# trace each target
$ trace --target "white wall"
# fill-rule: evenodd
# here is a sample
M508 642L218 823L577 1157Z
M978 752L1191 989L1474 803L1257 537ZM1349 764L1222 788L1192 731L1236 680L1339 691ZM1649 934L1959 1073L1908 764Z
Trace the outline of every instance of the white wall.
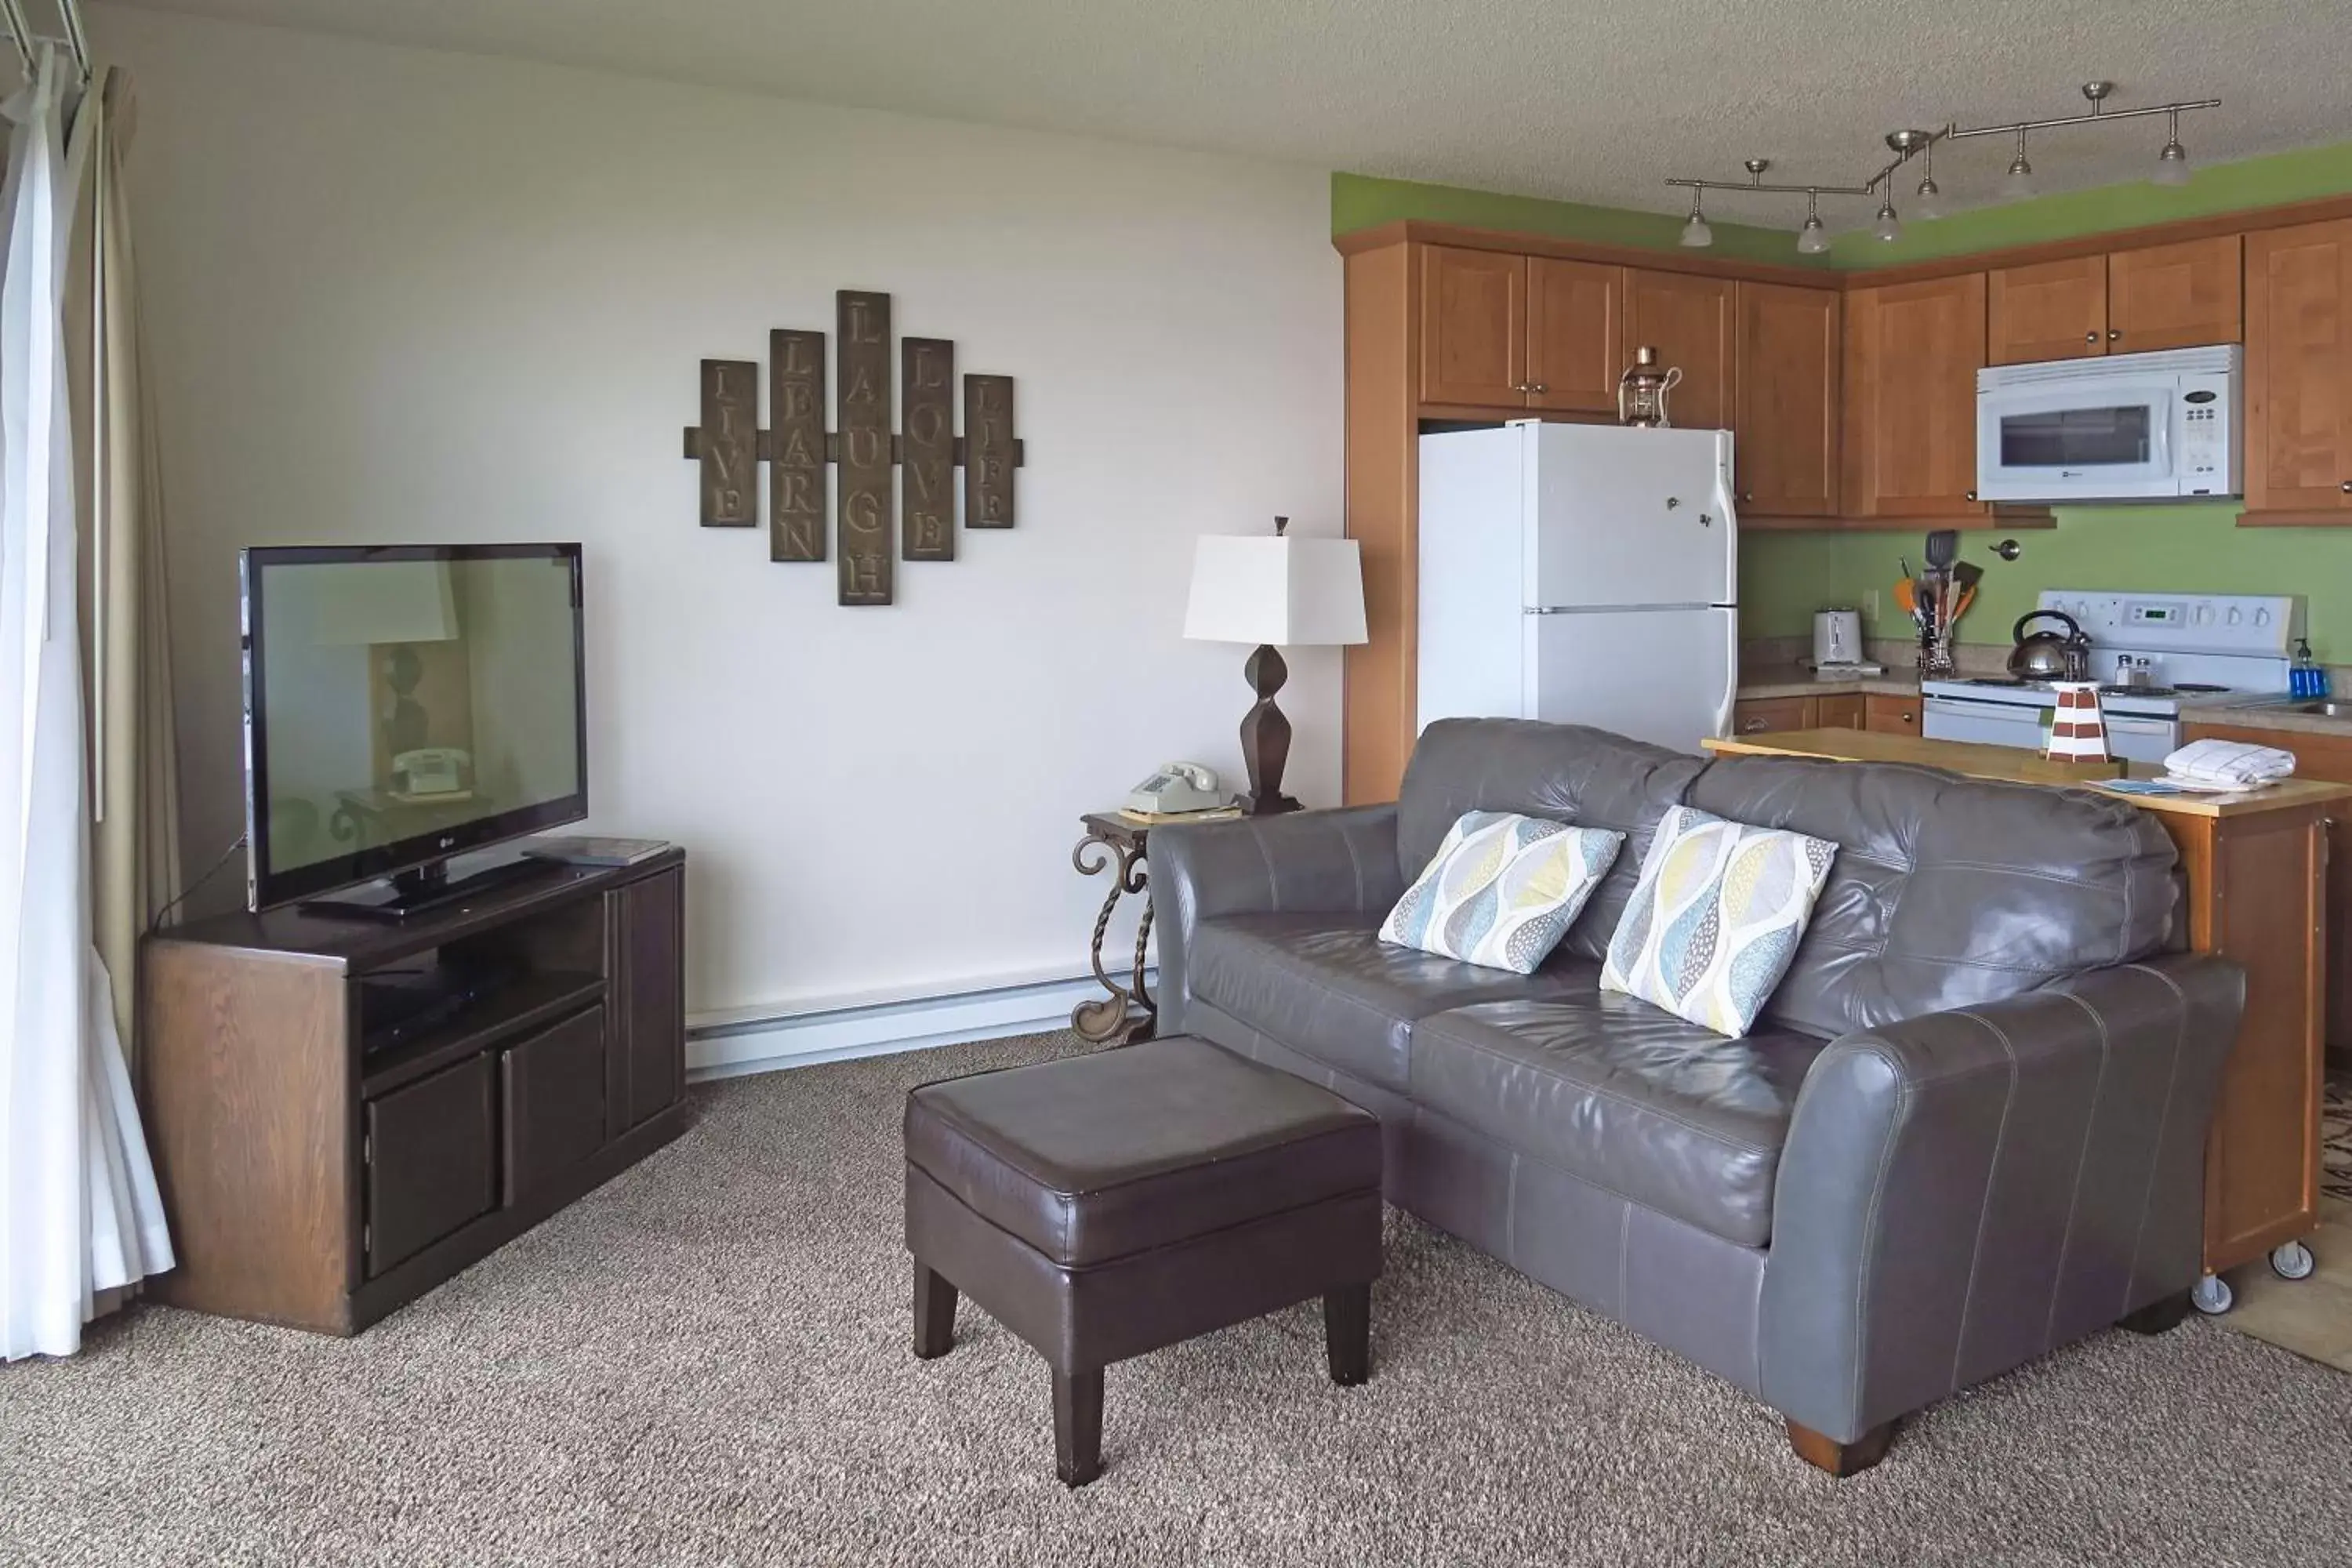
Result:
M1192 535L1259 530L1279 510L1307 532L1337 533L1341 502L1341 287L1322 171L920 120L107 7L92 16L100 52L131 68L140 107L131 179L167 487L191 866L201 868L238 831L234 551L248 543L579 538L587 547L593 826L683 841L692 853L690 1006L702 1014L1077 972L1101 884L1070 869L1079 812L1105 806L1163 757L1189 755L1237 773L1244 649L1179 639ZM956 563L901 563L894 608L836 608L834 566L770 564L763 531L698 529L695 467L679 457L702 356L761 359L772 326L830 327L836 288L891 291L898 331L954 339L961 369L1013 374L1027 453L1016 531L964 535ZM1317 805L1337 799L1338 657L1306 649L1291 657L1292 792Z

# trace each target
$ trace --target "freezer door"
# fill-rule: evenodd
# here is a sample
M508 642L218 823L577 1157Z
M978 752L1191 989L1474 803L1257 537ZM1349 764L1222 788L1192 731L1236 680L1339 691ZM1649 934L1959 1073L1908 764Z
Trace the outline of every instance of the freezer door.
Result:
M1727 733L1738 680L1736 611L1704 609L1534 612L1526 616L1532 717L1556 722L1584 724L1686 752L1696 752L1703 738Z
M1552 424L1527 426L1529 456L1526 486L1528 607L1729 605L1737 603L1736 523L1730 499L1731 435L1724 431L1626 428Z

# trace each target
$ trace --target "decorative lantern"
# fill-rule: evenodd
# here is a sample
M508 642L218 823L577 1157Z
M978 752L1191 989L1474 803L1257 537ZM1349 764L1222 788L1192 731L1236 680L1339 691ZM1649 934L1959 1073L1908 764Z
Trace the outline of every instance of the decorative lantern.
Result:
M2056 700L2045 754L2053 761L2103 762L2110 759L2097 688L2094 682L2063 681L2053 683Z
M1634 364L1622 374L1618 389L1618 412L1622 426L1670 428L1666 394L1683 379L1679 366L1659 371L1657 349L1647 345L1637 347Z

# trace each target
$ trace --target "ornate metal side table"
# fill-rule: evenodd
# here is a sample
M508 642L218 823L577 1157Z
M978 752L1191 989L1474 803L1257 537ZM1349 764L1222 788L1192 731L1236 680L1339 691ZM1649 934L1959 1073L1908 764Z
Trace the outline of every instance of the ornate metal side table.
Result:
M1139 916L1129 973L1115 979L1104 965L1104 943L1113 915L1123 895L1145 895L1149 879L1145 854L1148 827L1115 813L1095 813L1081 817L1087 832L1073 851L1074 868L1088 877L1110 870L1111 881L1093 928L1090 950L1091 969L1108 994L1079 1005L1072 1013L1072 1027L1088 1041L1123 1045L1151 1037L1156 1028L1157 1005L1146 987L1146 960L1153 914L1147 896Z

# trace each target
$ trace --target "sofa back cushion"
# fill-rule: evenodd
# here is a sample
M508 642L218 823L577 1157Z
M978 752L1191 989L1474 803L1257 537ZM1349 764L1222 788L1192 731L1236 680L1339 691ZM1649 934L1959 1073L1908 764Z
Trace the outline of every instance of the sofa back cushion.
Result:
M2151 816L2120 800L2087 792L1969 780L1920 766L1728 756L1708 763L1688 790L1688 804L1727 819L1832 839L1841 847L1791 965L1766 1007L1765 1019L1824 1037L2014 995L2064 975L2137 959L2163 948L2176 900L2174 847Z
M1587 727L1501 719L1441 720L1420 737L1401 788L1398 813L1399 865L1408 881L1419 877L1457 820L1469 810L1512 812L1624 833L1627 839L1608 874L1570 929L1557 952L1596 962L1601 958L1635 884L1654 831L1667 807L1681 804L1707 764L1696 757Z

